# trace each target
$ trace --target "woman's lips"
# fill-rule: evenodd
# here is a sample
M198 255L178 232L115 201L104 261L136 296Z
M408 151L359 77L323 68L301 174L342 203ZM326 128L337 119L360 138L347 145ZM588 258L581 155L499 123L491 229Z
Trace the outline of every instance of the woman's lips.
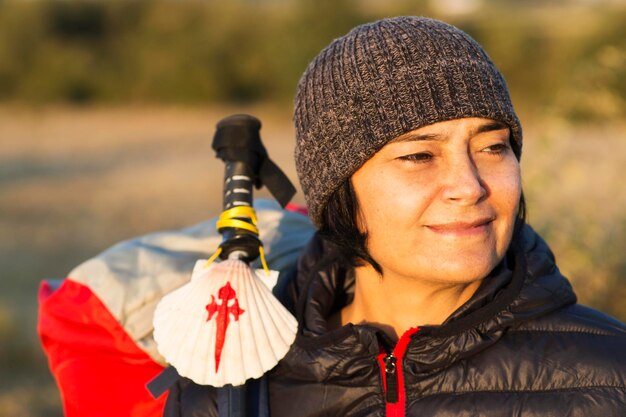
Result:
M487 232L494 219L495 218L490 217L486 218L482 218L467 222L455 222L426 225L427 228L438 234L454 237L473 236L481 235Z

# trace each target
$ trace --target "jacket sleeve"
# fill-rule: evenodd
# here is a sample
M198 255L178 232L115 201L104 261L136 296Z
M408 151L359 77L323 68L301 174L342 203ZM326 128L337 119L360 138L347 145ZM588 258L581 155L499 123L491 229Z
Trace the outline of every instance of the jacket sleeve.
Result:
M192 381L182 376L177 383L171 388L165 406L163 416L166 417L218 417L217 404L217 391L213 387L197 385Z

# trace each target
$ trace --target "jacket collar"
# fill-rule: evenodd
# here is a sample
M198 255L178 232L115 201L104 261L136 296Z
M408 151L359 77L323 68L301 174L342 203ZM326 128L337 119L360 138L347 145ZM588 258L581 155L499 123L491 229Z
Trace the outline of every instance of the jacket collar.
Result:
M441 326L423 326L407 352L425 368L440 366L442 360L448 361L470 355L496 342L506 329L551 312L577 300L568 281L560 274L554 262L554 257L545 242L528 226L524 226L521 233L511 246L505 262L494 270L468 302L455 311ZM327 331L327 318L351 300L354 287L354 275L339 262L338 250L334 245L316 235L309 244L298 264L298 273L293 283L296 315L300 326L296 343L302 348L340 347L342 343L353 344L357 341L369 346L364 349L376 353L376 329L370 326L350 325L331 331Z

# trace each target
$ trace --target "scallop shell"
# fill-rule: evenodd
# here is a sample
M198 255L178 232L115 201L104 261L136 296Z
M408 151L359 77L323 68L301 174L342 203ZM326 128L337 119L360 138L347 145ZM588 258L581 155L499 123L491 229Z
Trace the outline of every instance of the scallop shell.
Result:
M250 378L258 378L277 364L287 352L295 337L297 329L297 321L282 305L248 265L238 260L227 260L204 267L205 260L199 260L195 265L190 282L167 295L158 304L154 316L154 337L159 351L168 362L175 367L179 374L188 378L199 384L220 387L227 384L240 385Z

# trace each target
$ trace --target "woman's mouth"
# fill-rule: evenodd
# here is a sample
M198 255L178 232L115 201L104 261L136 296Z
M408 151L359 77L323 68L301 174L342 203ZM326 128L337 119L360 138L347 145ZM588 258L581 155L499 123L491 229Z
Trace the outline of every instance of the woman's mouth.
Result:
M425 225L428 229L440 235L455 237L478 236L483 235L488 232L492 222L494 221L494 217L486 217L468 221L463 221Z

